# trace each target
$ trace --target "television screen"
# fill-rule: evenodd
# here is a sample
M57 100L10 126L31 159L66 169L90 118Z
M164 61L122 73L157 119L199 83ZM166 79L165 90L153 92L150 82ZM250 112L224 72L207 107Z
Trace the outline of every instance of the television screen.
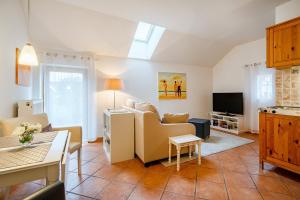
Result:
M216 112L221 112L235 114L239 114L243 115L243 93L213 93L213 111Z

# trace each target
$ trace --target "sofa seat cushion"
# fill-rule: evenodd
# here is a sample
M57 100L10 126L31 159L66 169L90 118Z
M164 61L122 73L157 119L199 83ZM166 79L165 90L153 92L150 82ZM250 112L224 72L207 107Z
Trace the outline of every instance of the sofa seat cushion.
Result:
M152 112L156 114L159 121L161 121L161 119L159 113L154 105L153 105L149 103L135 103L135 109L142 111L148 111Z
M167 113L165 114L164 115L164 116L162 120L162 123L187 123L189 118L189 114L187 113L181 113L175 114Z
M76 151L81 148L81 144L78 142L70 142L69 148L69 152L72 153Z

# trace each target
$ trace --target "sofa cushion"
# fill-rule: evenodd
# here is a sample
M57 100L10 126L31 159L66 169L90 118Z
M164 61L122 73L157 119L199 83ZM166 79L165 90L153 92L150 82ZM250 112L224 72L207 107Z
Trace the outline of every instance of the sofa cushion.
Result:
M189 114L187 113L181 113L175 114L167 113L165 114L164 115L164 116L162 120L162 123L187 123L189 118Z
M161 121L161 119L159 113L154 105L153 105L149 103L135 103L135 109L142 111L150 111L156 114L159 121Z
M42 132L52 132L53 130L51 123L46 126L42 128Z

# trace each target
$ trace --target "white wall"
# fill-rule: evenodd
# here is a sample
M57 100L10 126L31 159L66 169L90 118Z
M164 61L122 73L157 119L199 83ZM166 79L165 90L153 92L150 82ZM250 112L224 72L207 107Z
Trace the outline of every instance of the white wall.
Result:
M280 23L286 21L300 16L300 0L292 0L276 7L275 12L275 19L276 23Z
M16 114L15 103L19 100L27 99L31 97L31 87L27 87L17 86L15 83L15 48L17 47L21 48L27 40L27 31L24 13L21 6L21 2L18 0L1 0L0 5L0 71L0 118L10 117Z
M212 73L212 68L201 67L197 66L150 62L132 59L126 59L111 57L104 57L100 56L96 62L96 67L98 70L98 108L99 124L98 128L102 131L102 117L103 109L113 105L113 91L103 91L103 84L106 77L119 77L123 79L125 87L121 92L117 92L116 101L117 99L117 106L124 105L128 97L139 99L143 101L150 102L156 105L161 115L167 112L175 113L182 112L189 112L191 117L199 117L208 118L208 112L211 111ZM179 72L187 74L187 100L167 100L159 101L157 91L157 78L158 72Z
M265 62L266 58L265 53L266 49L265 38L251 42L237 46L230 51L224 58L220 60L218 64L214 66L213 71L213 92L244 92L244 107L246 123L246 128L249 128L249 112L249 106L247 106L249 101L249 89L247 84L248 80L247 70L245 66L247 64L252 64L256 62Z

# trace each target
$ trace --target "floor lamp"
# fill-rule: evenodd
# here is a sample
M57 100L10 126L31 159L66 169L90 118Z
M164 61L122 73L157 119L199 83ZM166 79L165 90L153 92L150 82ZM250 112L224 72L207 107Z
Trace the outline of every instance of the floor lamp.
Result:
M117 79L113 78L115 79L106 79L105 84L105 89L108 90L113 90L114 94L114 108L113 108L115 111L115 92L122 89L123 87L123 81L121 79Z

